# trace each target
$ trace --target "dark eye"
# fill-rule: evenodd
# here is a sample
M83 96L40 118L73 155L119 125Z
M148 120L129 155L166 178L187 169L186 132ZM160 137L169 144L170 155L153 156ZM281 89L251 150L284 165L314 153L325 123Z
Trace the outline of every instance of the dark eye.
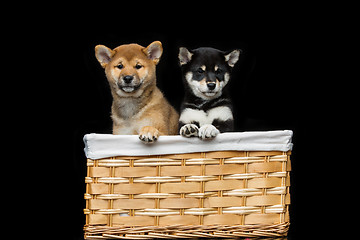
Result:
M217 74L218 74L222 73L222 69L218 68L215 72Z
M135 67L137 69L139 69L143 67L142 65L138 64L136 64Z
M197 72L201 74L205 72L202 68L198 68L197 71Z
M118 69L123 69L125 67L121 64L120 64L116 66Z

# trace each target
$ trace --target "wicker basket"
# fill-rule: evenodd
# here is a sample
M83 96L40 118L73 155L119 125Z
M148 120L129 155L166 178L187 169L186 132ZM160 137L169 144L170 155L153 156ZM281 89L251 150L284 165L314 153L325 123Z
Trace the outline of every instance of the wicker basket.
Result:
M229 150L138 156L116 156L93 159L89 158L90 149L94 151L101 151L90 145L85 136L88 152L86 186L86 208L84 212L86 216L85 239L137 239L160 238L225 237L286 236L289 225L289 208L290 200L289 189L290 183L289 172L291 168L290 160L291 140L292 132L286 144L289 150L275 151L251 151ZM137 147L149 149L153 147L141 144L138 140ZM194 146L196 140L183 139L189 144ZM178 141L181 136L168 136ZM116 146L121 151L120 143L114 140ZM137 136L126 136L131 139ZM106 139L105 144L109 144ZM126 137L122 136L127 142Z

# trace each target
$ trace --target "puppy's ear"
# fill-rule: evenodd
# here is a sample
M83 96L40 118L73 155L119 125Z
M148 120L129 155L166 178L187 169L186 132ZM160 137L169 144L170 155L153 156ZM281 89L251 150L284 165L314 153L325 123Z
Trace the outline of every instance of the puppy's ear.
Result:
M107 64L111 61L111 59L113 56L115 52L103 45L97 45L95 48L95 55L97 59L103 68L105 68Z
M162 45L160 41L154 41L148 46L142 50L147 56L149 59L153 60L155 64L158 64L159 61L163 51Z
M223 56L225 57L225 61L227 62L230 67L234 67L234 66L238 60L240 55L241 51L240 49L237 49L232 51L229 53L227 53Z
M188 63L191 59L193 54L186 48L184 47L180 47L178 56L179 60L181 66Z

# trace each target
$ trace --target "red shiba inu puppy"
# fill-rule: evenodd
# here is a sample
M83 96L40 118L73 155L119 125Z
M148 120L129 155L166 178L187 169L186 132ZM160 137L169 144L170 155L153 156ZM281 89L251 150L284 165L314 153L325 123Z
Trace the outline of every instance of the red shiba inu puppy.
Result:
M175 109L170 105L156 85L156 66L159 61L163 51L161 42L156 41L145 47L135 44L122 45L112 50L102 45L95 46L95 54L98 61L105 70L105 73L108 80L113 98L112 108L113 134L122 135L128 135L137 134L141 140L147 143L151 143L157 140L160 135L173 135L177 134L178 122L179 116Z

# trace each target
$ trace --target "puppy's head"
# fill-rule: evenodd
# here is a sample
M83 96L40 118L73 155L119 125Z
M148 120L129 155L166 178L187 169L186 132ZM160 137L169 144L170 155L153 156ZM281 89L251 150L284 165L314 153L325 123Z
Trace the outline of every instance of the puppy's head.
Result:
M121 97L139 97L148 86L156 86L156 72L155 74L156 65L159 61L162 54L162 45L160 41L155 41L145 48L137 44L122 45L112 50L102 45L97 45L95 48L95 56L101 65L105 70L106 75L113 93Z
M183 47L179 51L179 60L184 76L186 84L188 85L194 95L205 100L210 100L221 96L223 89L227 84L230 79L230 72L238 60L241 50L234 50L230 52L225 52L212 48L200 48L192 50L191 51Z

